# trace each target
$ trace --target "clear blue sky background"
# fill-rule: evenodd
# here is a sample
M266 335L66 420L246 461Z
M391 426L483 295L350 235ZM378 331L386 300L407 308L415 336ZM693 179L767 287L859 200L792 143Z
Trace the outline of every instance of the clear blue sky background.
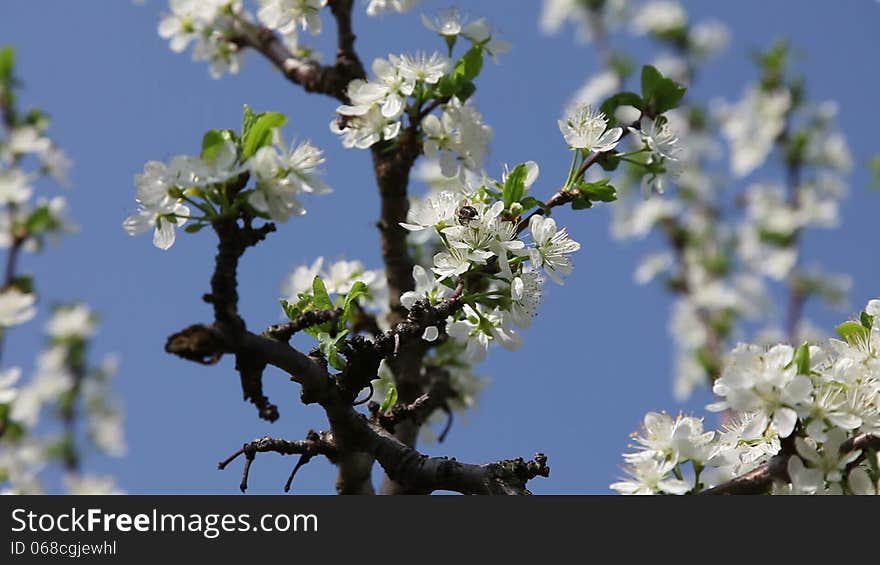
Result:
M363 260L370 268L381 266L375 222L379 208L367 152L344 150L327 128L336 103L326 98L304 95L251 52L240 75L211 80L206 65L172 53L155 32L165 1L151 0L139 7L127 1L8 0L0 8L0 41L17 47L24 103L40 105L54 117L50 133L76 161L69 200L82 232L23 264L36 275L44 302L80 298L92 304L104 317L94 352L119 352L123 363L116 388L126 403L129 456L118 461L93 455L85 464L91 470L116 474L123 488L132 493L237 493L240 464L220 473L215 464L245 441L268 434L296 439L326 423L320 408L300 405L297 388L276 371L266 372L266 390L283 415L274 425L258 420L252 405L244 404L231 358L210 369L174 359L162 351L166 336L194 322L209 320L209 308L198 299L207 289L215 243L209 232L180 238L170 253L152 248L149 237L129 238L120 223L134 208L132 178L148 160L195 152L205 129L239 126L242 104L289 114L288 136L309 137L328 152L327 179L336 192L307 202L308 216L293 220L244 259L240 283L242 310L253 329L278 321L278 284L290 268L322 256ZM608 210L558 215L583 246L576 258L577 269L565 287L549 286L544 308L517 354L496 350L479 370L493 380L475 411L457 423L446 444L422 446L426 452L476 462L547 452L553 475L529 484L536 493L604 493L619 474L620 455L645 411L657 409L702 411L709 396L703 393L682 407L671 396L672 349L667 330L670 299L659 286L637 287L631 280L637 259L657 242L618 244L608 236ZM851 311L880 294L880 267L875 250L880 194L870 191L865 161L880 149L876 107L879 3L869 0L852 0L829 7L828 2L684 2L695 21L711 16L724 21L734 33L731 45L708 69L693 96L738 98L754 73L746 52L785 35L805 51L801 64L812 96L839 100L841 125L853 149L856 164L840 230L814 233L806 241L806 258L854 276ZM500 174L501 163L535 159L543 173L534 190L545 197L563 179L569 155L555 125L563 103L599 64L592 48L574 43L571 32L547 38L538 31L539 1L468 1L470 14L487 16L514 44L514 50L484 72L476 102L496 133L489 164L490 173ZM368 19L360 6L354 19L364 60L404 50L438 48L438 40L418 22L418 13L446 7L450 2L426 1L408 15ZM269 455L259 457L252 470L250 493L279 493L294 459ZM31 367L43 318L11 333L4 362ZM335 473L325 461L315 461L301 471L293 489L300 493L332 493ZM623 33L614 40L645 62L654 56L647 44ZM844 315L813 306L808 314L826 329Z

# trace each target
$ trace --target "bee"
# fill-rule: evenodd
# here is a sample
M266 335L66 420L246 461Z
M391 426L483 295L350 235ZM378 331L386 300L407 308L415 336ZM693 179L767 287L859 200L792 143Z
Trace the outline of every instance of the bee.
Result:
M467 205L467 200L462 200L457 209L456 214L459 224L465 226L469 226L471 222L478 218L478 212L476 208L468 204Z

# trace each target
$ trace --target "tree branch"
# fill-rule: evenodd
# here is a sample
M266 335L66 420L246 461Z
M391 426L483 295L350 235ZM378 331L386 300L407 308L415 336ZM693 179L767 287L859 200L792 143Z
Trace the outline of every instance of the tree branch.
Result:
M218 464L219 470L224 470L227 466L241 455L245 455L246 461L240 486L242 492L247 491L250 466L257 453L274 452L283 455L297 454L301 456L286 482L284 490L288 492L293 479L297 471L314 457L322 454L332 461L337 455L336 448L328 438L328 432L317 433L311 430L307 435L307 439L295 441L274 438L267 436L245 444L240 449Z
M290 81L302 87L308 92L314 92L330 96L344 102L348 102L346 90L349 83L356 78L365 78L366 74L362 64L354 49L355 36L352 30L351 17L353 0L331 0L329 6L337 22L339 47L335 65L323 65L313 60L302 59L291 53L274 31L268 28L258 26L240 18L235 18L232 22L233 36L229 39L240 47L250 47L262 54Z

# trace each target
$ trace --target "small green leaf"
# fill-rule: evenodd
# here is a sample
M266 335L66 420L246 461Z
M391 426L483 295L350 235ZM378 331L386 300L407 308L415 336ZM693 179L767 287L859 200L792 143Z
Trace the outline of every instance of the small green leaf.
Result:
M247 137L257 118L257 114L253 112L251 108L248 104L244 104L243 117L241 133L241 138Z
M453 78L458 82L463 81L472 81L478 76L482 69L483 65L483 50L479 45L474 45L471 49L466 52L457 62L453 74Z
M185 227L184 231L188 233L197 233L208 225L204 223L193 223L195 224L190 224Z
M35 292L34 278L29 275L21 275L12 279L10 286L15 288L25 294L30 294Z
M644 110L645 104L641 96L633 92L620 92L606 99L600 107L600 110L605 116L608 121L608 128L617 124L615 113L620 106L632 106L640 110Z
M292 321L296 319L302 312L298 304L294 304L284 299L278 299L286 316Z
M870 315L865 312L861 312L860 317L860 321L863 327L869 330L873 328L874 316Z
M762 242L772 244L781 247L788 247L794 244L797 238L797 233L795 232L788 233L772 231L762 228L760 228L758 232L759 237Z
M210 163L214 162L219 152L227 141L235 142L235 135L233 131L228 129L219 130L214 129L205 133L203 137L201 155L202 159Z
M872 187L876 189L880 189L880 154L872 158L869 165L872 175Z
M509 208L512 203L519 202L525 192L525 181L528 174L528 166L524 163L520 163L509 173L505 181L503 192L503 201L505 208Z
M380 407L380 412L386 412L393 407L397 403L398 399L398 393L396 387L393 382L390 384L384 400L383 401Z
M793 362L797 368L797 373L803 375L810 375L810 352L808 343L804 343L796 349L793 358Z
M332 309L334 306L323 281L320 276L315 276L313 283L313 287L314 303L315 307L325 309Z
M246 106L244 124L241 139L241 156L242 160L247 160L256 153L259 148L269 145L271 143L273 130L282 126L287 122L287 118L283 114L276 112L264 112L256 115L248 114L249 108Z
M344 299L343 312L341 320L343 324L349 320L355 303L358 298L369 293L369 288L363 281L356 281L351 288Z
M868 329L859 322L852 321L848 321L839 325L835 328L839 336L848 343L852 344L856 344L865 340L870 336L870 330Z
M441 97L451 97L456 94L456 82L450 75L446 75L441 78L436 87L437 91Z
M458 83L456 88L455 95L460 101L465 102L475 93L477 88L474 82L469 80L463 80Z
M9 45L5 45L0 50L0 84L9 87L13 81L13 76L15 53L13 46Z
M54 226L57 222L49 210L48 206L40 206L29 215L25 223L26 228L29 233L34 234L39 233Z
M597 162L603 170L608 171L612 171L616 170L621 162L621 159L618 153L614 152L608 152L600 155L600 157Z
M654 67L650 65L645 65L642 70L641 81L643 100L652 115L656 116L678 106L687 89L671 79L665 77Z
M338 354L338 343L346 337L348 331L346 330L332 337L326 332L320 332L317 336L320 344L319 347L321 351L326 357L329 363L333 368L342 371L346 365L345 359Z
M577 185L577 188L590 200L594 202L600 201L603 202L612 202L617 200L616 188L609 184L610 180L608 177L595 182L583 182Z
M527 197L521 199L520 203L525 211L528 211L536 207L542 207L545 205L541 201L534 197L530 196L525 196Z
M581 195L577 195L572 201L572 209L577 210L587 209L592 208L593 204L589 199Z

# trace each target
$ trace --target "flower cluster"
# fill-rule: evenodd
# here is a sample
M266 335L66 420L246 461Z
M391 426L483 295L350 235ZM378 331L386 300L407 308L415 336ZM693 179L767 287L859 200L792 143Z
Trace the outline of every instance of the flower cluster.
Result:
M389 60L375 59L372 66L376 79L372 81L357 79L351 82L346 89L349 103L338 107L337 112L342 118L331 123L331 130L343 136L343 144L347 147L368 148L377 142L396 138L401 128L401 118L406 108L406 100L415 90L417 86L434 85L450 70L450 61L436 52L430 55L421 52L414 55L389 56Z
M321 34L322 24L319 11L327 4L327 0L258 0L260 6L257 15L259 21L269 28L278 31L283 37L287 45L296 51L299 44L299 30L307 31L314 35Z
M382 141L396 140L404 129L404 116L408 116L410 129L421 128L424 152L427 156L439 158L441 169L445 177L455 177L462 168L478 172L482 167L492 135L492 129L484 123L482 115L467 102L475 89L473 82L480 72L485 54L495 57L509 49L509 44L496 38L483 18L469 23L455 10L448 10L433 18L423 17L424 24L446 40L450 56L459 37L470 41L471 48L455 62L437 52L394 55L373 61L372 69L375 78L371 80L354 79L347 87L348 103L337 107L337 118L331 124L331 130L340 135L345 148L368 148ZM432 113L435 108L439 110L439 115Z
M256 21L279 34L286 47L296 56L311 57L315 55L310 47L300 44L300 32L306 32L318 36L322 30L321 10L327 5L327 0L256 0L256 16L245 8L243 0L169 0L168 10L161 18L158 28L159 36L169 41L171 50L179 54L193 44L192 58L209 62L211 77L218 78L227 73L236 74L240 70L242 59L239 37L242 26L250 26ZM367 15L374 16L386 11L405 12L415 4L417 0L369 0L366 7Z
M95 332L95 316L84 303L58 307L46 326L49 346L37 357L33 374L22 383L23 370L17 366L0 369L0 493L38 493L44 490L39 472L49 464L58 461L68 472L70 489L81 493L102 491L79 471L81 454L76 444L77 417L84 413L95 445L104 452L118 456L124 451L121 410L110 402L109 380L116 368L109 366L93 370L86 366L86 344ZM37 312L33 278L17 273L17 259L21 250L37 252L47 239L75 229L66 217L66 203L63 197L39 198L33 202L37 181L48 175L65 186L70 162L63 152L46 134L49 125L47 117L37 108L21 113L16 105L19 82L14 74L14 52L9 46L0 49L0 112L5 129L0 146L0 248L6 248L6 278L0 291L0 350L8 329L32 320ZM63 435L46 435L46 415L49 405L64 423Z
M408 219L402 226L414 234L427 232L440 247L428 268L416 266L413 273L416 284L415 291L404 294L400 301L408 308L423 297L434 304L449 296L457 284L474 284L480 290L464 291L465 307L447 320L445 331L451 338L464 346L464 357L470 364L485 359L490 343L496 342L509 349L517 349L522 340L515 327L528 328L540 304L545 274L560 285L572 269L571 254L580 249L580 244L570 238L565 228L558 228L555 220L539 213L532 214L527 221L510 213L512 209L524 211L520 202L507 204L499 197L513 184L518 184L522 202L539 174L537 163L527 162L507 171L500 182L484 177L477 186L461 181L458 187L436 190L412 206ZM424 338L432 341L438 337L439 331L429 331ZM520 235L527 228L531 238L530 243Z
M771 152L778 137L785 127L785 120L792 104L791 96L788 90L780 88L768 90L753 86L747 90L742 100L734 104L720 102L716 111L721 119L721 130L731 146L731 170L737 176L744 177L760 166Z
M544 33L551 34L557 33L565 23L570 23L575 26L578 38L582 41L587 42L594 39L598 29L601 33L606 33L608 29L624 21L628 10L628 0L604 0L600 2L582 2L578 0L544 0L540 20L540 28Z
M218 217L238 214L245 206L255 215L283 222L293 215L301 215L306 212L299 199L302 193L323 194L331 190L317 175L319 166L324 162L323 153L308 141L288 148L279 129L287 119L279 113L254 114L246 105L244 125L240 138L229 130L212 130L205 135L201 156L180 155L173 158L168 164L155 161L146 162L143 172L135 176L136 198L139 210L124 221L123 227L131 236L153 229L153 244L164 251L175 243L175 229L193 220L186 230L197 231ZM254 187L247 189L243 185L249 180L254 180ZM191 207L202 213L195 215Z
M404 13L414 6L419 0L368 0L366 11L368 15L375 16L384 12L389 11L400 13Z
M834 125L834 104L807 105L800 79L788 77L786 46L780 43L758 56L761 79L748 89L744 100L733 104L718 101L708 107L692 100L685 106L653 116L642 107L640 117L631 107L640 101L635 93L620 93L632 72L632 66L606 42L605 68L582 87L570 115L596 104L609 126L625 125L624 134L641 141L640 152L621 153L622 140L604 160L620 157L628 174L619 183L623 197L613 210L612 234L619 239L641 238L658 231L666 240L669 249L648 254L635 271L635 279L642 284L659 277L676 296L669 327L676 345L675 395L683 400L697 385L711 383L719 374L730 339L740 331L741 320L758 318L769 325L763 335L780 334L773 324L777 313L771 307L772 283L783 281L796 304L816 295L832 305L843 304L848 283L845 277L802 266L799 240L804 229L836 226L839 201L846 192L841 176L852 164L845 140ZM640 4L634 15L634 32L647 35L662 49L653 66L661 73L683 84L691 82L707 59L723 47L730 35L722 25L713 21L692 23L679 2L651 0ZM776 148L788 172L786 183L754 181L730 195L729 180L719 173L725 148L730 147L730 170L735 181L757 171ZM563 9L586 16L594 27L608 19L614 9L605 2L591 4L570 3ZM781 339L798 340L810 326L794 312ZM630 186L641 184L641 198ZM654 193L668 193L662 198L649 197ZM652 97L642 92L642 104Z
M110 355L97 367L90 370L86 365L88 342L95 332L96 316L85 304L76 303L57 308L46 326L48 346L37 358L34 373L26 383L19 384L23 372L17 366L0 372L0 403L8 408L3 424L7 441L0 445L0 474L6 482L2 490L9 493L41 493L44 489L38 474L56 457L68 471L66 478L70 492L98 494L117 490L111 477L101 477L102 488L92 481L98 477L78 472L79 451L76 430L67 424L62 434L56 437L40 438L35 431L48 407L54 405L62 421L72 422L78 411L83 411L92 444L109 456L125 455L126 447L122 425L124 415L118 403L111 398L110 385L119 363Z
M238 45L232 39L231 25L236 17L246 17L243 8L243 0L169 0L169 12L163 15L158 27L160 37L169 40L170 48L177 53L182 52L194 43L193 60L205 60L210 62L210 73L215 79L228 72L234 74L240 70L241 58Z
M358 281L366 285L367 290L360 299L359 304L373 312L382 315L386 314L388 309L388 295L387 280L383 270L367 270L359 260L340 260L325 267L325 257L318 257L311 265L297 267L291 271L282 283L282 295L290 303L296 303L303 294L311 294L315 277L320 277L328 293L343 296L347 295ZM384 325L384 317L377 320Z
M783 343L768 348L740 343L732 352L713 390L722 400L709 406L710 411L727 411L728 423L718 431L704 432L702 421L692 417L650 413L645 418L642 432L636 436L637 451L625 455L628 479L611 485L613 489L625 494L642 494L698 492L725 482L750 471L781 453L782 441L793 441L794 451L786 462L788 480L777 476L771 491L776 494L878 494L877 453L853 447L851 442L856 436L880 437L880 300L871 300L859 320L847 322L837 327L841 339L833 339L822 345L803 345L796 349ZM692 473L684 468L690 462Z

